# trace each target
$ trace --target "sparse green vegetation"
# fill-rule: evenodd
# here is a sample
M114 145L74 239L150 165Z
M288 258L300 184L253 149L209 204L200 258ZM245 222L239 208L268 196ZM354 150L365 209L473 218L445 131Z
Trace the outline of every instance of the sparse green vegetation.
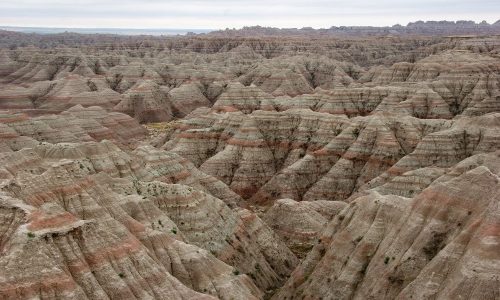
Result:
M29 238L34 238L35 236L36 235L32 232L28 232L27 235Z

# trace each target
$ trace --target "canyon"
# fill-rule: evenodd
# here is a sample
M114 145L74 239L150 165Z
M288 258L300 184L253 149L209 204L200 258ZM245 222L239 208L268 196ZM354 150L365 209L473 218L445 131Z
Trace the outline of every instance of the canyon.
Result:
M0 30L0 299L500 299L500 24L464 22L414 22L406 26L329 28L324 30L253 27L181 36L126 36L107 34L31 34Z

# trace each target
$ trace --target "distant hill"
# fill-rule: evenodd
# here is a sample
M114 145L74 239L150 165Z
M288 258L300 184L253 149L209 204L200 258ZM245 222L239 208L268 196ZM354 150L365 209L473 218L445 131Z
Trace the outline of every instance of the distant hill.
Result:
M264 27L258 26L244 27L241 29L228 29L211 32L209 35L220 36L302 36L306 35L311 36L337 36L341 37L356 36L374 36L397 35L416 35L437 36L460 35L500 34L500 20L490 25L485 21L478 23L460 20L460 21L425 21L410 22L407 26L397 25L381 27L367 26L341 26L339 27L333 26L327 29L315 29L310 27L298 28L284 28Z
M131 35L152 35L156 36L163 35L183 35L191 33L197 34L210 32L212 29L168 29L170 28L162 29L138 29L116 28L69 28L37 27L26 27L4 26L0 26L0 29L11 31L26 33L49 34L55 34L68 32L86 34L108 34Z

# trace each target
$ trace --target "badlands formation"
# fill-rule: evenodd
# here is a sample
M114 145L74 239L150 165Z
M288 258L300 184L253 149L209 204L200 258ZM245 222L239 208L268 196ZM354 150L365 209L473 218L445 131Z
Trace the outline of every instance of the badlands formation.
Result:
M500 36L500 24L418 22L402 28L335 28L325 33L308 29L281 31L262 27L192 36L164 37L63 34L41 35L0 31L0 299L500 299Z

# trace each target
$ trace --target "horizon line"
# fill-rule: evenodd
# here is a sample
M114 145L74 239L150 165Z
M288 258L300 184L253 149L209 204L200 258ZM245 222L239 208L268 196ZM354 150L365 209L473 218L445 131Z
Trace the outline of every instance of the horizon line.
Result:
M0 28L31 28L54 29L72 29L95 30L104 30L108 29L113 30L194 30L213 31L230 29L231 30L240 30L244 28L259 27L265 28L288 29L298 29L311 28L316 30L327 29L334 27L383 27L406 26L413 23L422 22L455 22L453 23L462 22L473 22L478 25L484 22L489 25L492 25L500 21L500 19L491 23L485 20L480 21L461 19L459 20L418 20L409 22L405 25L398 23L391 25L332 25L329 27L316 27L312 26L292 27L265 26L257 24L253 25L247 25L239 27L211 28L197 28L175 27L85 27L77 26L79 27L67 26L51 26L25 25L21 26L17 25L6 25L0 24Z

